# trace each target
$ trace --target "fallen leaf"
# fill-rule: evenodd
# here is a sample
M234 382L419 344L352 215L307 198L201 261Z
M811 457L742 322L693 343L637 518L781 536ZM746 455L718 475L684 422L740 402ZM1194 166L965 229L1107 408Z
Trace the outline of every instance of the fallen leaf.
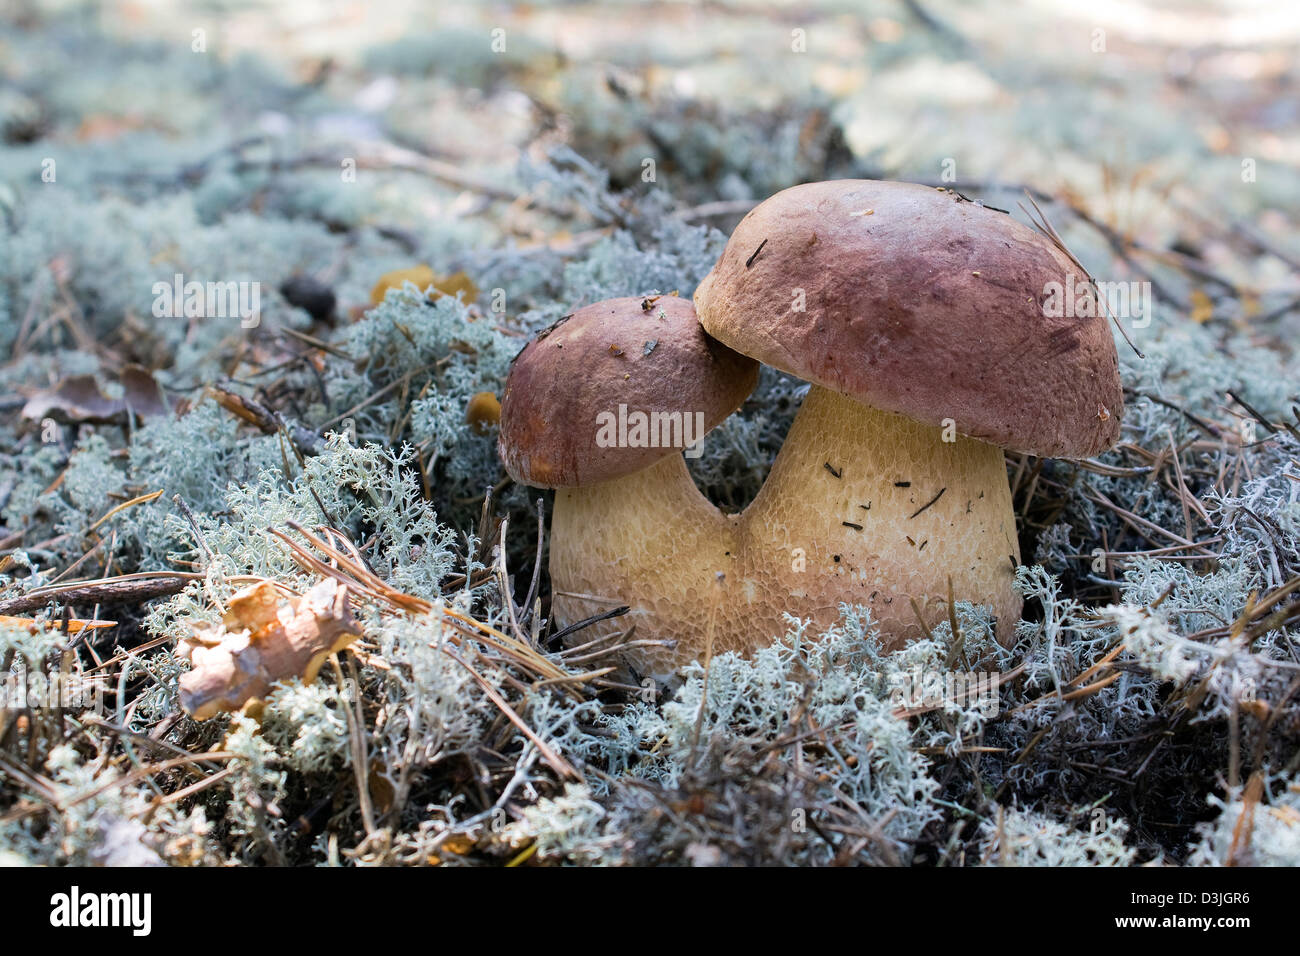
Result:
M476 841L464 835L457 834L447 838L440 846L440 848L457 855L465 855L472 851L476 845Z
M437 298L443 295L455 296L463 291L466 302L478 298L479 290L466 273L461 271L439 278L431 267L424 264L409 268L391 271L383 275L372 289L370 295L370 302L372 306L381 304L389 289L400 288L406 282L411 282L423 291L433 288L436 294L432 298Z
M145 419L166 416L171 411L164 392L150 372L141 366L129 363L123 370L120 379L124 392L124 403L138 416Z
M374 809L381 815L386 814L392 807L396 794L395 788L386 775L384 762L374 758L370 764L368 779L368 787Z
M370 292L370 302L372 306L380 305L384 300L386 294L390 289L401 288L404 283L409 281L422 290L432 286L436 280L436 276L432 268L426 265L420 265L410 268L391 271L382 275Z
M193 669L180 678L180 705L196 720L204 720L220 712L235 712L252 699L264 697L274 683L295 677L311 682L329 655L343 649L360 636L360 629L351 614L347 587L331 578L325 578L300 597L283 598L269 579L243 589L230 598L220 626L200 628L178 644L177 655L192 662Z
M465 422L472 427L476 434L482 435L488 433L492 427L500 423L501 405L495 394L489 391L482 391L473 395L467 404Z
M465 301L474 301L479 295L479 289L464 271L459 271L434 281L434 288L441 294L455 297L459 293L463 292Z
M34 394L25 405L22 411L23 417L35 421L51 418L61 423L81 423L106 424L125 420L125 402L121 399L111 399L102 394L93 375L79 375L62 380L57 386Z
M63 424L125 424L129 410L142 419L167 415L170 411L160 386L149 371L138 365L127 365L119 376L124 391L122 398L110 398L104 395L93 375L78 375L62 380L55 388L39 391L31 396L22 410L22 416L34 422L50 418Z

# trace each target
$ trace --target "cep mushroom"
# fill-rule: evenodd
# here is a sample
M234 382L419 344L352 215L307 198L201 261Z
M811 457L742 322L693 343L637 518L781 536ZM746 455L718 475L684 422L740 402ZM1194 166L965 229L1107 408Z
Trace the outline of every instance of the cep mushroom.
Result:
M666 674L703 641L712 596L707 584L737 561L735 516L725 516L695 487L682 454L741 405L757 383L758 364L706 336L690 301L673 296L609 299L580 309L537 335L515 359L505 385L498 444L500 456L511 478L531 486L556 489L550 539L553 620L567 626L624 603L632 607L627 616L581 632L582 641L636 624L635 638L682 643L681 653L668 646L640 645L630 659L642 673Z
M719 261L694 294L698 314L707 333L735 350L812 383L762 490L741 517L740 546L753 572L790 600L750 623L754 639L767 639L783 630L781 611L831 624L841 602L868 605L889 644L901 644L927 627L945 616L950 584L954 598L992 606L1001 640L1010 639L1022 605L1013 583L1020 552L1002 449L1049 457L1091 457L1117 440L1123 401L1114 342L1105 317L1052 317L1041 306L1051 287L1092 288L1079 267L1048 239L1006 215L944 190L904 183L846 180L796 186L771 197L749 213L734 231Z

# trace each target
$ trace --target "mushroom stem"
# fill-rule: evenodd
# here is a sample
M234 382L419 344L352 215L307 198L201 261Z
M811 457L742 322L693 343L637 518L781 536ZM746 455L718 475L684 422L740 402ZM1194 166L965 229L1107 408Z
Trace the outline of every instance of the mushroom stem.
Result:
M592 485L557 489L552 520L550 566L553 593L552 614L558 625L567 626L625 603L633 608L627 615L591 625L574 636L579 644L639 625L629 638L675 640L687 653L684 658L670 646L640 648L636 656L643 672L658 676L696 655L703 645L710 602L718 589L709 587L719 572L727 573L736 560L737 520L720 512L696 487L681 454L675 453L634 474Z
M869 605L889 647L896 647L924 633L911 601L915 600L928 628L947 618L950 580L954 599L993 606L1000 641L1009 642L1022 602L1012 586L1019 550L1003 452L995 446L868 406L813 385L759 494L741 515L724 515L697 489L680 454L673 454L645 469L614 480L556 490L551 537L552 617L563 627L627 603L633 610L622 617L592 624L574 639L579 644L625 632L628 639L672 641L676 646L637 647L638 673L662 677L687 660L731 650L748 653L787 631L786 612L824 627L838 620L840 603Z
M947 617L950 579L954 598L993 606L1000 641L1010 642L1022 601L1012 586L1020 556L1003 452L995 446L956 433L957 424L947 431L865 405L813 384L762 489L742 517L742 542L748 565L769 577L766 586L789 594L788 610L824 626L837 619L839 603L867 604L892 647L924 633L910 599L915 599L928 628ZM766 623L779 633L785 625L775 620Z

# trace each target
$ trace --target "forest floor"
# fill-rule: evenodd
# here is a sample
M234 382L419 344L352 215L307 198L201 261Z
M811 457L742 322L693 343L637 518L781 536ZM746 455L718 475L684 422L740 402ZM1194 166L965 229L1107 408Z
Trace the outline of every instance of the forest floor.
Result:
M1300 864L1300 228L1300 7L1202 2L863 2L647 4L194 0L18 1L0 21L0 675L0 861L40 863L292 864L713 863ZM617 670L617 647L563 650L543 625L551 597L534 491L509 482L496 456L495 431L465 424L471 398L500 391L511 360L528 338L577 306L610 297L693 291L748 208L793 183L846 177L906 180L951 188L1028 221L1041 214L1094 278L1145 290L1116 335L1127 405L1120 444L1088 462L1006 456L1020 534L1025 615L1011 649L998 648L983 608L959 603L925 641L883 656L860 609L821 635L798 622L750 661L724 654L650 695ZM196 709L181 694L214 646L265 626L256 599L306 615L322 639L357 638L298 678ZM737 510L756 494L803 395L801 383L766 369L754 396L711 437L692 473L715 503ZM1000 671L996 713L950 698L901 708L894 691L913 675ZM192 281L237 284L222 315L189 314L168 290ZM48 691L56 675L79 690L70 700Z

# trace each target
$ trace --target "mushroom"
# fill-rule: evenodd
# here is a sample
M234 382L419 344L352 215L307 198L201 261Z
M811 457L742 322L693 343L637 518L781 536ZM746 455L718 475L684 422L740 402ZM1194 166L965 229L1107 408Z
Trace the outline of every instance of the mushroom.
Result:
M725 516L695 487L682 454L741 405L757 383L758 364L709 338L700 325L690 301L673 296L609 299L580 309L537 335L515 359L505 385L498 443L500 456L511 478L531 486L556 489L550 538L552 618L566 626L624 604L632 606L628 616L580 631L582 642L635 625L636 640L679 642L692 653L708 628L710 583L736 560L734 516ZM630 659L642 673L664 674L681 660L671 646L639 644Z
M1048 239L1007 215L945 190L904 183L847 180L798 185L768 199L745 216L693 298L707 333L736 350L812 384L762 489L741 518L739 547L757 580L789 597L782 607L755 604L749 632L758 640L782 631L782 611L831 624L841 602L868 605L890 644L901 644L945 616L949 597L993 606L999 639L1009 641L1022 605L1013 583L1020 552L1002 448L1053 458L1093 456L1116 442L1123 405L1114 341L1104 316L1052 317L1040 305L1052 288L1092 288L1080 268Z

